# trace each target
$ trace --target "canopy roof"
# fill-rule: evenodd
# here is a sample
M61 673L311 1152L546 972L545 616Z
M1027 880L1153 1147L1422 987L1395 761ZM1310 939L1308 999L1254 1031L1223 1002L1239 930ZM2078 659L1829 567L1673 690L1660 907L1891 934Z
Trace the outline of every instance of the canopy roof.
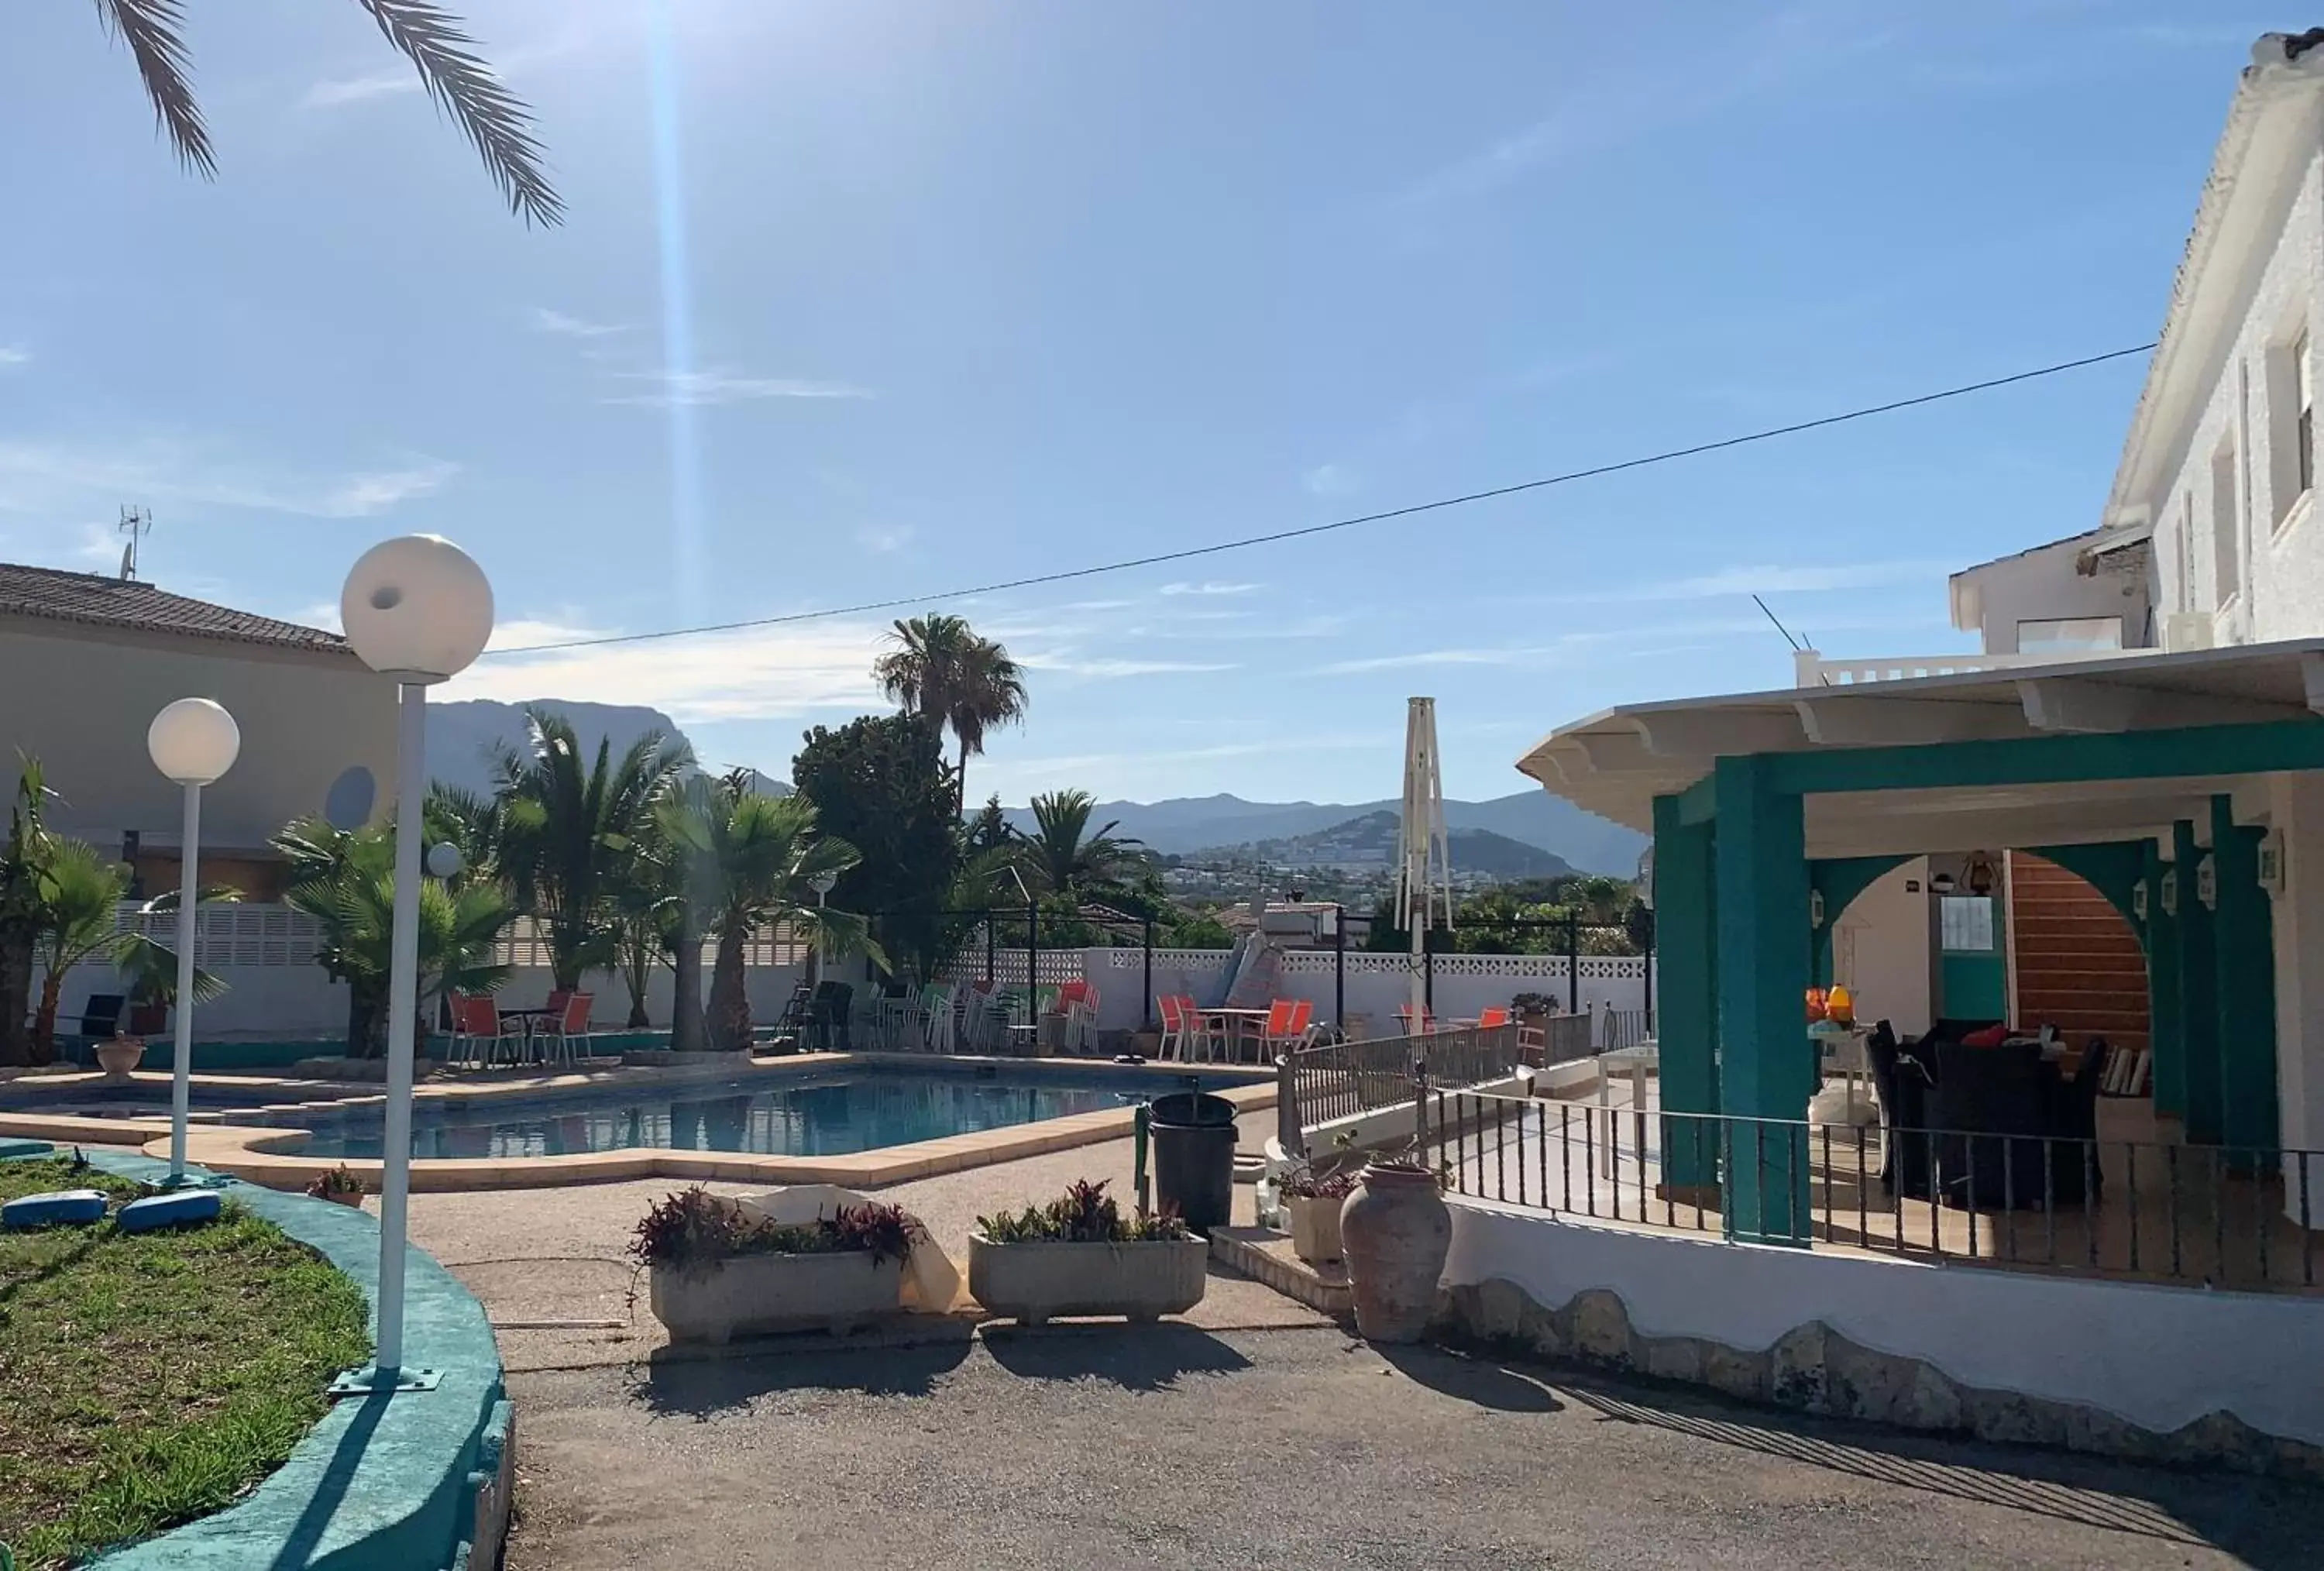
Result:
M2324 710L2324 638L2210 650L2092 658L1898 680L1664 701L1618 707L1561 727L1519 759L1517 767L1563 799L1634 828L1652 831L1654 799L1683 791L1706 777L1719 756L1985 743L2067 734L2114 734L2307 719ZM1924 790L1831 791L1807 800L1810 848L1818 856L2132 839L2184 816L2250 777L2195 776Z

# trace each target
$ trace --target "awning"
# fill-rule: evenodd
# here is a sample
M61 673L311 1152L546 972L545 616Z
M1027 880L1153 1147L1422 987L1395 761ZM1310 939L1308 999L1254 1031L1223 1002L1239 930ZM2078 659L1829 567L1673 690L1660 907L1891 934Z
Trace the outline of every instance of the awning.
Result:
M1925 678L1663 701L1619 707L1560 727L1518 760L1517 767L1562 799L1632 828L1651 831L1655 798L1683 791L1708 775L1720 756L1997 741L2070 733L2115 733L2305 719L2324 711L2324 638L2216 649L2020 664ZM1812 851L1823 855L2085 841L2135 836L2250 780L2245 777L2191 776L2170 781L2101 781L1971 791L1834 793L1808 801Z

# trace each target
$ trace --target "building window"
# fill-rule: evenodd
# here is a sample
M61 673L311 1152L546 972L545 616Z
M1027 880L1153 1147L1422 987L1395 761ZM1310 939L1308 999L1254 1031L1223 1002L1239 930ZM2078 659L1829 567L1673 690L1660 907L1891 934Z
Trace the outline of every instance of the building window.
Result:
M2236 452L2232 441L2217 451L2211 464L2211 527L2215 569L2214 605L2223 606L2236 596L2240 587L2240 562Z
M2296 413L2293 436L2298 494L2304 494L2311 489L2314 477L2313 398L2309 336L2304 329L2295 340L2292 351Z
M2017 651L2024 654L2122 649L2123 645L2123 624L2120 616L2022 620L2017 624Z
M2192 613L2196 611L2192 563L2195 548L2194 498L2191 487L2183 496L2176 547L2177 605L2181 612Z
M1940 940L1942 950L1954 953L1991 953L1997 947L1993 897L1974 895L1945 895L1939 898Z

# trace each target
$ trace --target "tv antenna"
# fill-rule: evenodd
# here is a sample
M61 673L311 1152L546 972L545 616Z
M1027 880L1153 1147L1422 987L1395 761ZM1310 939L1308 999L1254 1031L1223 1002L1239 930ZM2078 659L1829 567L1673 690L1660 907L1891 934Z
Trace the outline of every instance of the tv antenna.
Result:
M120 578L126 583L137 581L139 541L152 529L151 511L142 506L125 505L121 508L118 528L127 538L120 569Z
M1785 626L1759 595L1754 593L1750 597L1791 647L1795 653L1803 652L1805 647Z

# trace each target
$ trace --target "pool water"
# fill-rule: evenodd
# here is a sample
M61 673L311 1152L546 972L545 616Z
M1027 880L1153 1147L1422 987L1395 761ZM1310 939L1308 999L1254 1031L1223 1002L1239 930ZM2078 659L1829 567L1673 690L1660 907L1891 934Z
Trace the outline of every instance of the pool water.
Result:
M641 1147L802 1156L845 1154L1134 1104L1168 1092L1216 1084L1192 1075L1001 1075L985 1078L951 1074L858 1073L771 1085L690 1088L673 1097L643 1095L633 1090L610 1090L602 1096L441 1113L422 1104L414 1123L411 1154L417 1158L512 1158L574 1154ZM300 1155L376 1159L383 1149L376 1116L320 1124Z

